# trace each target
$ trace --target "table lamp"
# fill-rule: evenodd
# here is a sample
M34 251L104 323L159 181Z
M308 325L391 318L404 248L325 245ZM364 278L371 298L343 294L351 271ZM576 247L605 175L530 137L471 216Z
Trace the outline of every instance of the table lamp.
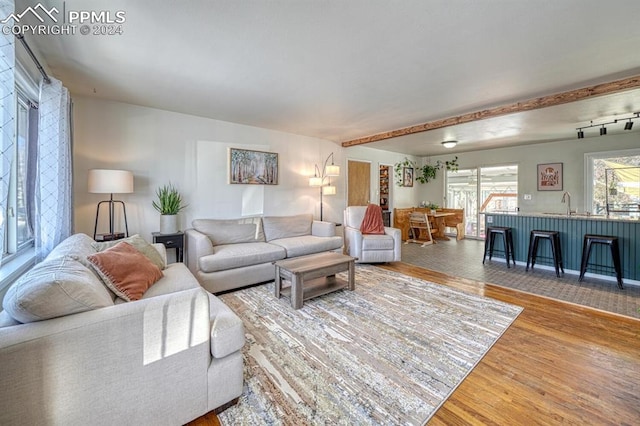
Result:
M125 227L125 232L123 237L129 237L125 203L121 201L113 199L113 194L116 193L120 194L133 192L133 172L122 170L94 169L89 171L88 184L88 191L91 193L106 193L110 194L110 200L100 201L97 205L93 239L96 240L100 211L102 204L107 204L109 213L109 234L102 234L102 240L104 241L117 239L114 229L114 222L115 204L122 205Z

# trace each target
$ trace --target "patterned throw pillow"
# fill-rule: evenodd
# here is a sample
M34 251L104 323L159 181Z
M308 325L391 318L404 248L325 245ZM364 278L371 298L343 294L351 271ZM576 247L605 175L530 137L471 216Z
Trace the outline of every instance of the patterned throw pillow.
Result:
M130 244L126 242L120 242L110 248L86 258L108 288L121 298L127 301L139 300L146 290L163 277L162 271L146 257Z

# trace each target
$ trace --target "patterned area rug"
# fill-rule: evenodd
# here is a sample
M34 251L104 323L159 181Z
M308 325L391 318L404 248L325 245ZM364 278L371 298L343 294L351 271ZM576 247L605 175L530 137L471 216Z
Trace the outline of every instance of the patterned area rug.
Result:
M356 424L360 425L423 424L428 420L521 312L522 308L374 267L358 265L356 269L356 291L344 290L306 301L302 309L293 310L287 297L276 300L273 294L273 283L250 288L220 296L243 319L247 338L244 350L245 388L239 404L218 415L223 425L251 424L294 425Z

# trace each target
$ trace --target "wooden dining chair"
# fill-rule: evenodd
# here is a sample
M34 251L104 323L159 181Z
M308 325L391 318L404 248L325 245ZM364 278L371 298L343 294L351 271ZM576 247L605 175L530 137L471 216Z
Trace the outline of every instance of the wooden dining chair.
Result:
M416 212L412 212L409 218L409 238L404 244L413 243L421 244L422 247L436 243L433 237L433 231L431 227L429 219L425 213Z

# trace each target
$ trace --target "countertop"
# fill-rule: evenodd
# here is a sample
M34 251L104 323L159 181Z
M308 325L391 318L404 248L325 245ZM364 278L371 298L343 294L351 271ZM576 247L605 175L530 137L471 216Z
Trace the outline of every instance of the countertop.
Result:
M482 212L486 215L497 215L512 216L529 217L552 218L557 219L580 220L605 221L630 222L640 223L640 217L633 217L614 215L594 215L582 213L572 213L569 217L566 213L552 212Z

